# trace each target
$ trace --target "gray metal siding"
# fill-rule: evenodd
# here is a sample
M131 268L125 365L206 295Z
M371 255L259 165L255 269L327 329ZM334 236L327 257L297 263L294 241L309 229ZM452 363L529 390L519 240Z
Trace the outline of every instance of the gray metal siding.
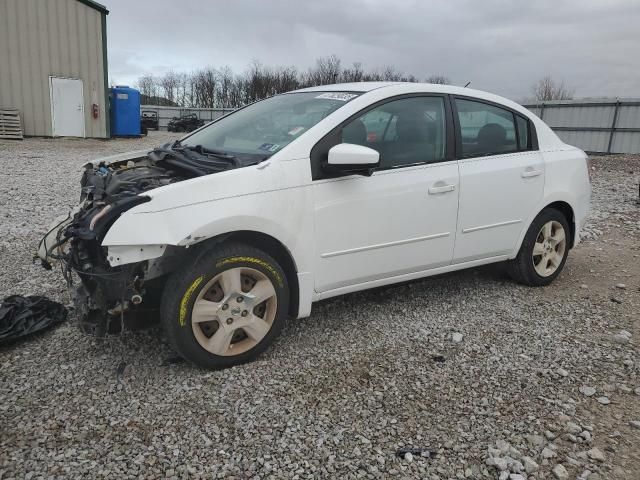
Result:
M556 132L563 142L567 143L567 144L576 146L587 152L607 152L609 133L605 132L566 131L558 131Z
M622 132L616 132L613 138L611 152L640 153L640 133Z
M544 118L548 125L555 127L610 127L612 123L614 112L613 107L588 107L572 106L570 107L545 107L544 112Z
M580 100L543 102L525 106L549 125L565 143L574 145L588 152L601 153L640 153L640 99L621 99L587 100Z
M636 128L640 127L640 106L620 106L618 111L618 115L616 127L619 128Z
M0 95L0 108L18 108L21 112L25 135L52 136L49 76L75 78L83 80L86 136L103 138L107 136L108 109L105 100L105 91L101 12L76 0L0 0ZM93 119L91 109L93 103L99 105L99 119Z

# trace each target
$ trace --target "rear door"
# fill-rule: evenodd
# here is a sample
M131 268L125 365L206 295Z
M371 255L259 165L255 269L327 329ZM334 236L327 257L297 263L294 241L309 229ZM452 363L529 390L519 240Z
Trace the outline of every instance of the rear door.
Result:
M84 109L83 86L82 80L65 78L50 77L50 94L52 118L52 132L53 136L85 137L85 122Z
M316 245L315 289L320 292L448 265L452 261L458 203L458 166L447 144L447 126L452 123L445 96L420 96L391 100L353 119L336 133L338 140L320 147L321 153L312 153L312 162L323 156L334 143L354 143L376 149L381 153L380 167L370 176L350 175L336 178L328 177L315 164L313 188L315 207ZM448 143L454 143L452 134Z
M522 230L529 227L525 223L542 199L544 186L544 165L543 158L537 147L530 122L524 117L504 107L473 98L455 97L454 102L454 118L456 125L460 175L460 202L453 264L508 254L515 248Z

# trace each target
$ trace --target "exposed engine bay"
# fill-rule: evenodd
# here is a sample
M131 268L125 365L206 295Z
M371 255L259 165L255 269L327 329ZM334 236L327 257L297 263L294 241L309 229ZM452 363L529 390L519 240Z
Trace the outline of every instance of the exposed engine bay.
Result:
M167 248L161 262L155 262L152 269L147 261L112 267L107 258L107 248L102 246L102 241L110 228L122 213L151 199L143 193L157 188L198 177L258 163L260 158L239 158L199 147L183 146L179 141L163 146L141 156L111 163L101 162L85 164L81 180L80 204L66 216L58 219L40 242L38 253L44 268L51 269L53 260L59 262L65 279L74 300L82 330L98 336L123 331L126 314L153 310L156 299L160 296L163 276L174 268L177 247Z

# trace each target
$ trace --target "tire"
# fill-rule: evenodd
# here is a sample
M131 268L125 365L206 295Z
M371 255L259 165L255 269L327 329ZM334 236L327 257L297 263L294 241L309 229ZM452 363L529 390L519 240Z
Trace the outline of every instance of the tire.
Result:
M546 208L532 222L525 236L520 249L516 258L507 263L509 275L517 282L525 285L537 287L549 285L561 272L565 264L570 247L571 237L568 221L560 211L552 208Z
M200 367L208 369L221 369L253 361L277 338L282 329L288 312L290 292L284 271L272 257L260 250L247 245L235 243L219 245L199 255L195 261L172 274L165 285L161 308L161 319L163 327L173 347L182 357Z

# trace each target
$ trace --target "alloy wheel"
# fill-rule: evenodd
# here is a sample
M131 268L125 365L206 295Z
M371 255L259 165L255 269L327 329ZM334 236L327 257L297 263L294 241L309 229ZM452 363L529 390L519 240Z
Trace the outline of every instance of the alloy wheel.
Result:
M533 248L532 259L535 270L541 277L547 277L554 274L560 266L563 260L566 248L566 233L561 223L554 220L548 222L543 225L537 237Z
M208 282L200 292L193 305L191 320L194 335L199 344L210 353L221 356L232 356L241 354L256 346L269 332L273 324L277 310L277 300L275 288L267 276L261 272L251 268L239 267L229 269L217 275Z

